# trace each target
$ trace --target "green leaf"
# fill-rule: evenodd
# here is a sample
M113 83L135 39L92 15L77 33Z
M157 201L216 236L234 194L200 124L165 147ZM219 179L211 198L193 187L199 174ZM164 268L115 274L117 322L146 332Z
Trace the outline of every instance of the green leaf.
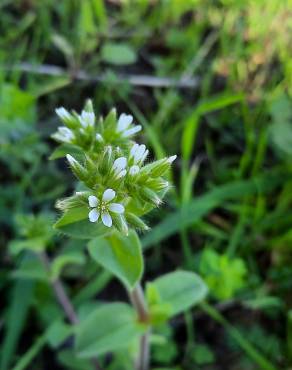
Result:
M195 363L202 366L203 365L211 364L215 361L215 357L213 352L212 352L208 346L201 344L196 344L194 347L192 353L191 351L191 356Z
M104 44L101 50L101 56L103 60L104 61L111 64L120 65L125 65L135 63L136 59L136 54L135 52L130 45L123 43L111 43L109 42Z
M56 320L51 324L46 333L46 338L49 344L52 348L57 348L71 335L73 331L73 327L66 324L64 322L60 320Z
M23 134L30 132L32 128L36 122L36 112L35 97L29 93L20 89L15 85L5 83L2 83L0 87L0 109L1 131L1 142L13 135L15 138L16 131L18 135Z
M92 4L94 12L95 15L101 28L106 29L108 22L106 9L105 2L104 0L92 0Z
M186 310L192 306L201 302L206 296L208 290L206 285L202 279L196 274L191 272L183 271L176 271L157 278L152 284L156 287L160 297L160 303L167 304L171 305L171 314L172 316L182 312Z
M61 35L55 34L54 33L51 37L53 43L69 60L73 58L74 54L74 50L73 47L65 37Z
M139 336L143 333L144 329L136 320L136 316L134 310L129 305L122 303L111 303L98 308L83 321L78 325L76 333L76 350L80 358L88 358L97 356L109 352L115 351L128 346Z
M62 366L63 364L64 369L75 370L96 370L96 368L92 362L88 359L82 359L78 358L73 350L65 349L66 350L59 351L58 354L58 364L59 362Z
M69 225L78 221L88 218L88 208L84 206L73 208L72 208L65 212L59 220L55 223L54 227L58 229L62 228L64 226Z
M210 290L215 297L222 300L226 300L232 298L236 292L246 285L245 278L247 274L247 269L243 260L239 258L230 258L225 254L220 255L214 250L206 248L202 254L200 262L200 271Z
M31 250L35 252L39 252L45 249L46 247L46 240L40 237L41 238L35 238L24 240L14 240L10 243L9 244L9 249L12 255L17 256L21 251L26 250Z
M272 143L277 152L283 156L291 157L292 153L291 145L292 143L292 126L291 122L292 116L292 111L291 102L287 95L284 94L277 97L271 104L270 108L270 112L272 120L271 124L268 129L269 136Z
M89 242L88 246L91 257L112 273L125 284L128 288L132 288L140 279L142 275L144 266L143 265L143 259L140 241L135 231L130 231L128 237L116 232L106 239L102 238L97 238Z
M48 281L49 277L47 272L45 270L43 265L40 261L36 256L37 255L33 255L31 258L27 259L22 263L18 269L13 271L12 273L12 277L16 279L26 280L25 279L31 280Z
M61 144L56 148L50 156L49 159L52 160L53 160L65 157L68 154L72 155L76 160L81 160L84 158L84 154L83 150L79 147L72 144Z
M90 239L101 236L104 236L111 231L100 223L91 223L88 219L88 208L84 206L85 207L78 207L70 209L64 213L62 217L55 223L54 228L68 236L81 239Z
M226 93L213 97L209 100L201 102L192 113L185 122L185 126L183 131L182 140L182 154L184 160L189 160L191 155L195 140L199 124L199 120L202 115L206 114L219 109L222 109L230 105L238 102L243 100L243 94L224 94Z
M249 180L237 181L220 186L199 197L194 199L177 211L167 217L157 226L152 229L142 240L143 247L146 248L156 244L167 237L171 236L178 231L182 230L198 221L214 208L219 206L227 200L242 199L246 196L257 194L262 194L267 193L274 189L277 186L283 183L292 176L288 174L280 171L276 171L256 177Z
M12 288L12 296L7 311L7 315L6 319L4 323L4 335L3 340L1 346L1 351L0 366L1 370L11 369L10 365L13 357L16 350L19 339L24 329L29 308L32 302L34 287L34 282L30 281L17 281Z

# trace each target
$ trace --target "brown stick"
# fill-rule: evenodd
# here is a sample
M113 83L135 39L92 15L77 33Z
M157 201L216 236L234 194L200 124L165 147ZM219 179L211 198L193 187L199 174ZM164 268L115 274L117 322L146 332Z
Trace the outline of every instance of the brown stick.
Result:
M68 76L74 79L97 83L103 83L108 81L107 76L102 73L98 75L92 75L82 70L76 70L72 75L72 71L53 65L36 65L24 62L11 66L7 65L1 65L0 70L11 71L17 71L39 75L58 76ZM198 77L193 77L187 76L187 78L182 77L178 79L166 77L160 77L148 75L134 75L118 74L115 83L118 84L123 84L127 83L136 86L168 88L170 87L177 88L181 88L194 89L198 88L200 80Z

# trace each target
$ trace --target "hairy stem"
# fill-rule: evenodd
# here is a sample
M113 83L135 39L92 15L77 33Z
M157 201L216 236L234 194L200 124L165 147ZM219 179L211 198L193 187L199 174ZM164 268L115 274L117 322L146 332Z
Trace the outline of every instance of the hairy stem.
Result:
M139 321L143 323L148 323L149 319L149 314L147 305L145 299L143 290L140 284L137 284L132 291L129 292L130 299L138 315ZM149 343L150 333L150 327L147 332L141 337L140 341L140 345L139 352L136 363L136 370L149 370L150 354L150 347Z
M51 285L53 289L58 302L63 310L65 314L65 315L71 324L75 325L79 323L79 320L74 308L66 292L62 283L59 278L55 278L57 279L51 280ZM51 270L51 265L50 260L46 252L43 252L39 254L40 259L48 272L52 271ZM92 363L94 366L96 370L102 370L102 369L96 359L92 359Z
M79 321L77 315L67 294L61 282L57 277L56 279L52 280L51 279L51 284L58 302L60 305L69 321L74 325L78 324ZM50 261L48 255L44 252L40 254L40 257L47 271L50 272Z

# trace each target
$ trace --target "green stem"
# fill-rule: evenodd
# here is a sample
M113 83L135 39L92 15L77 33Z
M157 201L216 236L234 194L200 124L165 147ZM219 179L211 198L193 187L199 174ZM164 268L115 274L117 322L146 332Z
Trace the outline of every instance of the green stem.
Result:
M149 314L148 309L143 290L139 282L129 293L130 299L137 313L139 321L147 324L149 321ZM139 352L136 363L136 370L149 370L150 354L150 347L149 342L151 330L150 331L150 327L145 334L141 337L140 341L140 345Z
M276 370L273 364L260 353L252 344L248 342L240 332L234 327L222 316L220 312L206 302L205 302L200 305L203 310L211 317L220 324L227 330L230 335L246 353L261 369L266 370Z
M47 340L47 336L46 333L45 333L37 339L30 349L19 359L17 363L13 368L12 370L23 370L27 368L42 349L45 345Z
M53 289L58 302L63 310L67 318L72 325L76 325L80 322L74 308L66 292L62 283L59 278L55 278L57 279L51 280L51 285ZM41 253L40 252L39 257L48 273L52 272L51 271L51 263L49 258L45 251ZM96 370L102 370L97 359L92 359L91 361Z

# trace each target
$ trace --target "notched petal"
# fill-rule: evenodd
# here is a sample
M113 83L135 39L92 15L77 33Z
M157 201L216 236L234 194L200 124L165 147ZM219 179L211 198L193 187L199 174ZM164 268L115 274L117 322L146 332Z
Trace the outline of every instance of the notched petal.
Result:
M114 198L116 194L114 190L112 189L106 189L103 194L102 199L105 202L110 202L113 198L114 200Z
M118 203L111 203L108 208L109 208L110 211L116 213L120 214L124 213L125 209L124 206Z
M101 214L102 221L105 226L110 227L112 226L112 219L109 213L107 212L105 212Z
M100 213L96 210L98 209L92 209L89 213L89 218L90 222L97 222L99 218Z
M88 198L89 206L92 207L97 207L97 206L99 202L96 196L90 195Z

